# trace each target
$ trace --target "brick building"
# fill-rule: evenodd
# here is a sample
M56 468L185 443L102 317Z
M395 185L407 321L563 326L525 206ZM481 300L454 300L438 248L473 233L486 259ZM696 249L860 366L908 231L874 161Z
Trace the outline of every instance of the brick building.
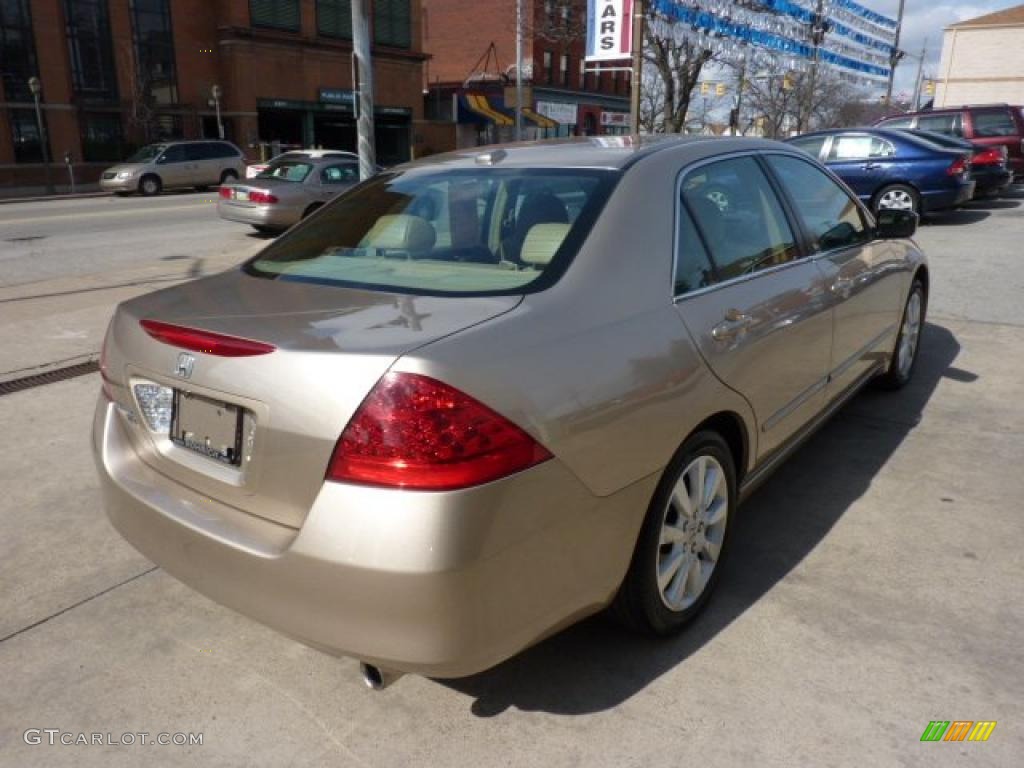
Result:
M222 88L221 109L226 136L253 158L278 146L300 145L355 149L355 132L349 0L3 0L0 4L0 188L42 184L42 151L28 78L38 76L42 83L43 112L51 156L59 161L70 152L80 181L94 181L102 168L143 143L163 138L217 136L217 124L210 91L215 83ZM422 118L423 61L419 0L371 0L378 158L383 164L407 160L413 151L414 123Z
M515 77L516 4L511 0L422 0L423 48L431 57L424 67L427 115L459 122L459 145L511 139L511 130L506 122L487 112L507 115L514 104L511 86ZM527 138L574 135L622 134L628 131L630 73L605 67L601 73L588 71L596 66L584 64L586 17L586 0L523 0L524 30L523 50L524 104L531 111L526 122ZM480 94L488 104L478 110Z

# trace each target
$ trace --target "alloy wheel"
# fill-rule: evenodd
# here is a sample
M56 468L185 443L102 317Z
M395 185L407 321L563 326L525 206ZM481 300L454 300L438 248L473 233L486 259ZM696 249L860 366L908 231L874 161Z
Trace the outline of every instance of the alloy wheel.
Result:
M892 189L884 193L879 200L878 209L905 210L914 210L914 201L912 196L908 191L901 189Z
M905 312L901 331L898 352L898 370L901 377L907 377L913 364L918 344L921 327L921 318L922 302L921 293L915 290L909 298Z
M694 459L681 474L674 487L663 515L658 554L656 561L658 590L665 606L676 612L685 610L694 604L702 594L719 560L728 520L729 492L725 472L720 463L712 456L702 455Z

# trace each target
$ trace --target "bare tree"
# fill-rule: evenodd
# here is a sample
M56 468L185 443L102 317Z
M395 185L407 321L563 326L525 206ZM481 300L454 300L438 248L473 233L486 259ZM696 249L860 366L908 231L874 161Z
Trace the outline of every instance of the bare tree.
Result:
M690 103L704 66L715 59L712 52L698 44L685 34L681 24L659 16L652 10L648 10L644 22L644 54L645 70L652 69L656 76L651 82L644 78L643 88L653 87L657 91L645 100L650 105L657 103L661 108L661 118L651 122L654 131L681 133L686 124Z
M810 74L797 73L768 73L756 74L748 78L744 86L743 109L744 114L741 118L741 128L745 129L759 123L765 136L772 138L785 138L798 125L802 109L809 115L808 130L838 127L848 124L850 105L863 100L859 89L833 71L821 68L812 87Z
M160 129L157 111L157 105L151 82L140 66L135 45L129 40L121 43L120 47L122 55L129 62L130 70L128 101L128 123L134 134L142 137L144 143L150 143L158 137Z

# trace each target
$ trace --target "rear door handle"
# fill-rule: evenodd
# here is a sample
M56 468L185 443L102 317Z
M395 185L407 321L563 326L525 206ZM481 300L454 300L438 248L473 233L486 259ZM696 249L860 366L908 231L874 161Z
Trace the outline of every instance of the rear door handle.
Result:
M743 333L751 327L754 323L754 319L752 316L735 309L730 309L727 312L724 320L712 328L711 333L712 337L718 341L730 340Z

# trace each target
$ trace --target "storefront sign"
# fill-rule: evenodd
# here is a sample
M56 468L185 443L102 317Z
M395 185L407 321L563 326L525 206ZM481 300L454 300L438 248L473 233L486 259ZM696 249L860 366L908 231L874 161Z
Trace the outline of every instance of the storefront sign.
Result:
M629 114L624 112L611 112L603 111L601 114L601 125L606 126L629 126Z
M586 55L586 61L599 61L622 60L630 57L632 49L632 0L588 0Z
M536 111L540 114L564 125L575 125L577 122L577 105L569 103L541 101L537 101L536 106Z
M354 91L345 89L331 89L321 88L319 91L319 99L321 102L328 103L354 105L355 99L355 95Z

